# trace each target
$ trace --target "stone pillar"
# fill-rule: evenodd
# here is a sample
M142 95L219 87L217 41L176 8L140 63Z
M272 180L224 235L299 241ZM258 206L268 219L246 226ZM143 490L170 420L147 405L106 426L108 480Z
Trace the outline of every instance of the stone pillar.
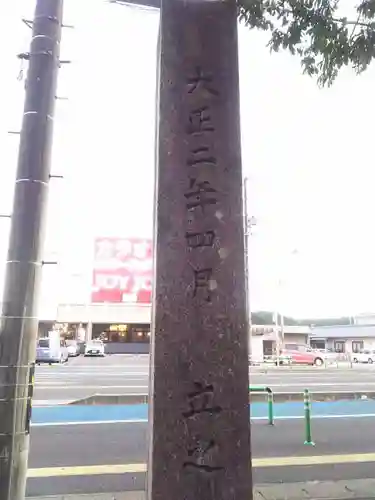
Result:
M151 434L148 473L148 500L252 500L252 490L248 379L248 323L246 302L239 103L236 3L232 1L168 0L162 4L160 30L158 115L155 232L155 278L151 367L150 422Z

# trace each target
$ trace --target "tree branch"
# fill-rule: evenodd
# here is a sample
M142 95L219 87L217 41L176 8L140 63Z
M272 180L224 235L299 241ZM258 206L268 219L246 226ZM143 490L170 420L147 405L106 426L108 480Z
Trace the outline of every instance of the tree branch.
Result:
M357 26L363 26L361 27L371 28L375 30L375 23L371 22L367 23L362 21L359 21L360 17L360 15L359 15L357 20L355 21L350 21L345 18L331 18L331 21L336 23L340 23L344 25L354 25L354 29ZM286 9L285 8L285 12L294 16L295 12L292 11L294 10Z

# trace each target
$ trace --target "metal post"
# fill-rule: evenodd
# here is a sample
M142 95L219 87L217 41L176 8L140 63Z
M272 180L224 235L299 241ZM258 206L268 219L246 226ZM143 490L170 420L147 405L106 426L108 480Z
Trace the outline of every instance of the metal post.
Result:
M305 427L305 440L304 444L307 445L315 446L315 444L312 440L311 427L311 404L310 397L308 389L304 389L304 405Z
M269 425L274 425L274 405L273 394L272 390L268 390L267 393L268 413L268 421Z
M29 61L23 121L20 142L6 271L0 329L0 500L24 500L29 446L29 421L31 410L28 411L30 373L33 369L38 326L37 305L41 277L46 205L49 182L53 124L61 32L63 0L37 0L30 52L24 55Z
M268 421L269 425L274 425L274 403L273 392L271 388L267 387L263 387L249 386L249 392L267 393L268 416Z

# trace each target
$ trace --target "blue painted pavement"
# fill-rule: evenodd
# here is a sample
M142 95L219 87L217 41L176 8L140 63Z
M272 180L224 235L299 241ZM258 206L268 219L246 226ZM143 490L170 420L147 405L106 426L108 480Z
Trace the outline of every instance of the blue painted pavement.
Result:
M91 406L67 405L34 407L32 414L32 424L37 425L49 424L116 422L146 421L148 417L148 406L143 404L137 405L105 405ZM375 400L358 400L352 401L317 402L312 403L312 418L339 418L348 417L355 418L369 416L375 416ZM274 415L276 419L288 419L303 418L303 402L274 403ZM266 403L253 403L251 406L251 418L256 420L261 419L266 419L268 408Z

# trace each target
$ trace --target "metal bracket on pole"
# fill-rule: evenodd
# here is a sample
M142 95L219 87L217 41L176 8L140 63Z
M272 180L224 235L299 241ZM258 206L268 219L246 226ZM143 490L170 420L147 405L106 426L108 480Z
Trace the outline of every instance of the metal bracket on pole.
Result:
M56 95L55 98L57 100L67 101L70 99L67 97L60 97Z
M0 214L0 218L6 218L10 219L11 217L11 215L9 214Z
M65 177L62 175L56 175L50 174L49 177L51 179L55 178L58 179L62 179Z
M22 17L22 22L28 27L31 29L32 29L34 21L23 18ZM73 25L63 24L60 26L63 28L74 29L74 27ZM58 21L56 18L52 17L49 16L48 19L52 21L56 22Z
M70 60L59 60L59 65L61 68L61 65L66 64L71 64L72 61Z
M7 133L10 135L19 135L22 133L19 131L8 131Z
M32 52L34 53L27 52L21 53L17 55L18 58L22 60L25 60L30 61L31 56L40 55L44 55L51 56L53 55L51 50L44 50L46 51ZM60 64L66 61L59 61L59 65ZM71 61L67 61L65 62L69 62Z
M31 29L32 29L33 25L33 21L31 20L30 20L23 18L22 21L25 25Z
M30 59L30 54L29 52L25 52L23 53L17 54L17 57L22 60L26 60L29 61Z
M56 261L42 261L42 266L47 265L58 265L58 262Z

